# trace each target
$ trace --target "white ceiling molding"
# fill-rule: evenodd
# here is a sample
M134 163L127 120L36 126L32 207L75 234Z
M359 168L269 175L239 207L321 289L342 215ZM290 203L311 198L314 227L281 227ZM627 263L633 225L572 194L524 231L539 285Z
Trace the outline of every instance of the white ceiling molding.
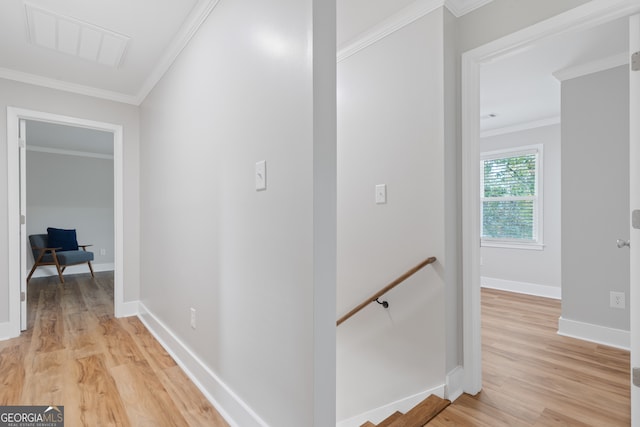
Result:
M96 153L85 151L81 151L61 149L46 147L37 146L26 144L26 151L39 152L53 154L67 155L72 156L94 158L110 160L114 159L113 155L106 154Z
M460 17L493 1L494 0L446 0L445 5L456 17Z
M484 138L500 135L523 131L537 128L559 124L561 123L561 116L555 116L553 117L531 121L505 127L483 131L482 130L479 137Z
M166 50L166 52L152 72L145 81L141 89L136 97L137 101L137 105L140 105L170 67L218 3L220 0L200 0L193 9L178 33Z
M417 0L348 42L338 47L337 58L337 63L345 59L360 51L407 25L441 7L445 6L457 17L459 17L493 1L494 0Z
M623 52L609 57L579 65L566 68L552 73L555 78L561 82L567 80L587 75L617 67L629 64L629 55L627 52Z
M36 75L17 71L5 68L0 68L0 78L16 81L33 85L74 93L122 103L136 105L140 105L137 97L112 91L104 90L93 87L81 85L59 80L44 77Z
M439 8L444 6L444 0L417 0L361 34L351 41L346 43L338 49L337 56L337 62L340 62L391 34L407 25Z

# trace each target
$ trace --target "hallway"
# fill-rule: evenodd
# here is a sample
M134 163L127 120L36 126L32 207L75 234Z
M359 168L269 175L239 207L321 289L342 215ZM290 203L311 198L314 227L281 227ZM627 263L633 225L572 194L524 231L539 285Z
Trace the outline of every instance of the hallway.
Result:
M0 342L0 405L53 405L64 406L66 426L116 425L121 426L189 426L206 425L216 427L228 426L221 416L150 333L137 317L115 319L113 315L113 272L96 273L95 281L88 275L65 276L65 284L60 284L56 277L31 279L28 290L28 329L18 338Z

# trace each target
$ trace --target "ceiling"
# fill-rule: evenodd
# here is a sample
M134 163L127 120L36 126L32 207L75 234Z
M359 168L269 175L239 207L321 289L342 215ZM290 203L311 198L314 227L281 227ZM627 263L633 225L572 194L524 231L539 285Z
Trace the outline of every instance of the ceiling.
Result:
M139 104L168 67L201 21L216 3L212 0L118 0L102 1L68 0L1 0L0 5L0 77L27 82L134 104ZM87 59L91 54L78 56L37 45L33 30L29 32L27 15L33 23L40 16L60 16L65 26L59 25L58 38L71 41L71 46L66 46L66 51L74 50L73 40L62 36L76 30L73 24L79 24L85 31L102 29L113 36L128 40L121 58L114 61L94 61ZM51 25L46 20L40 19L44 24L39 27L41 35ZM92 40L88 37L84 37L82 47ZM37 10L39 14L34 16L28 8ZM101 42L104 48L109 40L105 38Z
M219 0L121 0L99 1L75 0L1 0L0 5L0 77L132 104L139 105L168 68L202 22L216 5ZM338 46L347 43L386 19L407 10L431 8L445 4L457 17L493 0L337 0L337 34Z
M108 1L62 0L1 0L0 5L0 77L16 80L138 105L168 68L200 24L219 0L112 0ZM497 115L493 118L482 120L481 127L485 132L511 127L525 122L557 120L560 112L560 83L552 74L563 69L625 52L627 43L627 25L624 19L581 33L572 33L539 43L525 51L482 66L481 95L482 116ZM493 0L337 0L337 39L338 49L356 41L371 29L419 10L444 4L458 17ZM38 33L28 27L29 20L35 21L29 8L59 17L64 22L78 23L79 28L102 29L124 41L122 56L113 61L93 61L88 59L92 54L79 56L66 53L36 44ZM73 51L74 41L65 38ZM77 46L84 46L81 38Z
M481 66L481 130L489 134L529 125L558 123L560 119L560 82L555 76L577 76L570 70L604 61L606 67L625 64L628 57L628 18L623 18L588 30L568 33L545 40L528 49ZM490 113L497 116L490 118Z

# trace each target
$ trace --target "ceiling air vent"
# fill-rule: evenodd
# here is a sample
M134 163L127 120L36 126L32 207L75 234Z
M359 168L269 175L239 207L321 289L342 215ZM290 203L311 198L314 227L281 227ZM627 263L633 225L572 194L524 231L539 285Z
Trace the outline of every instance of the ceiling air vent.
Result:
M61 15L42 9L25 2L29 38L31 43L67 54L76 56L108 66L116 68L120 66L130 38L123 35L71 17Z

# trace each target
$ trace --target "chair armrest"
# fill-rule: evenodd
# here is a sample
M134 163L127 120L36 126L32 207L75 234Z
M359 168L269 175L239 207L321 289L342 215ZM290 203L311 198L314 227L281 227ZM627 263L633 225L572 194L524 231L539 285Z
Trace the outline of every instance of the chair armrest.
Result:
M39 247L32 247L32 249L39 250L44 252L49 251L54 252L57 250L59 250L63 248L61 247L43 248Z
M90 244L87 244L85 245L78 245L78 247L82 248L85 252L86 250L86 248L94 245Z

